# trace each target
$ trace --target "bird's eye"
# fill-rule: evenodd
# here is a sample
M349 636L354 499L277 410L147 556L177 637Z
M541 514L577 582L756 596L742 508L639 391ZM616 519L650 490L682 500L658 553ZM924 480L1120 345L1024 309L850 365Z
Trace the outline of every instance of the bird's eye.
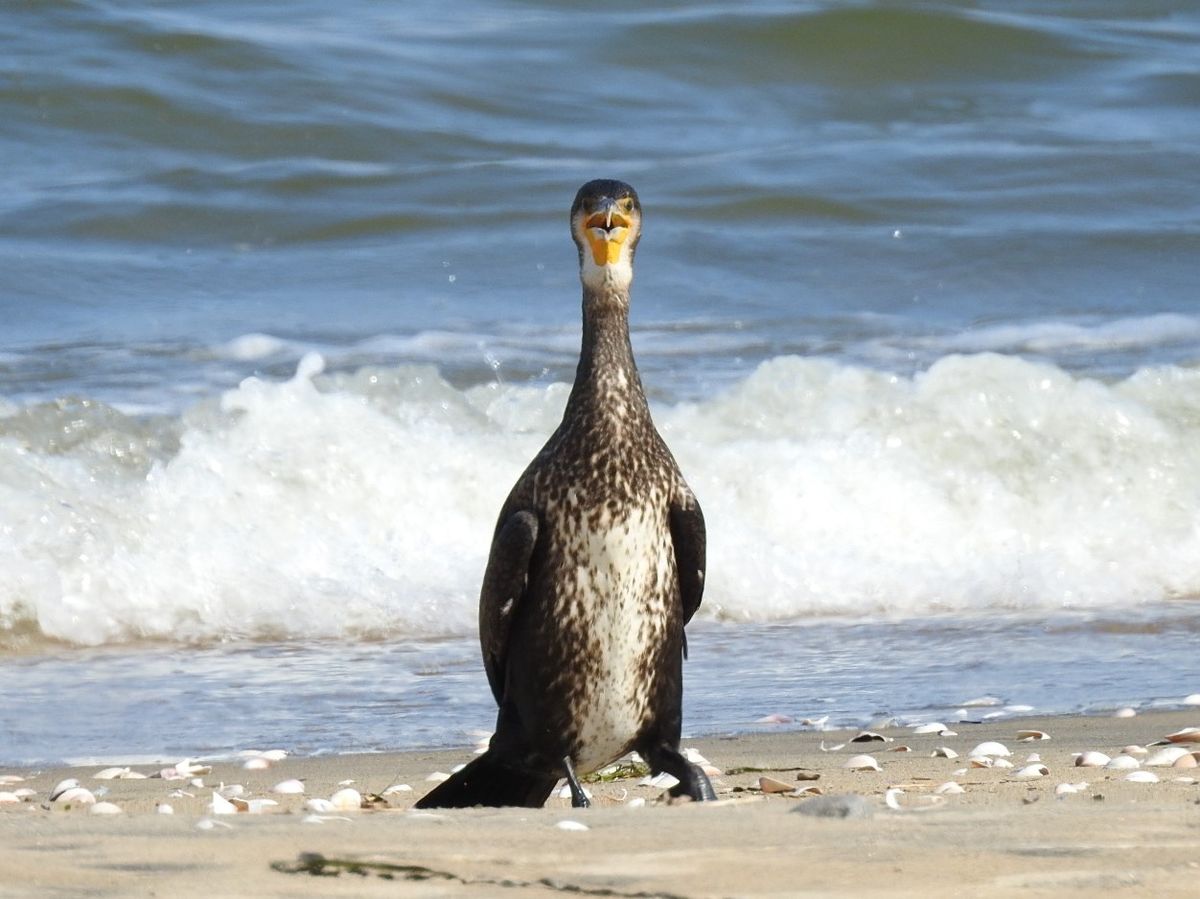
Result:
M632 211L633 207L633 202L632 198L627 197L620 200L620 206L623 211L627 213Z

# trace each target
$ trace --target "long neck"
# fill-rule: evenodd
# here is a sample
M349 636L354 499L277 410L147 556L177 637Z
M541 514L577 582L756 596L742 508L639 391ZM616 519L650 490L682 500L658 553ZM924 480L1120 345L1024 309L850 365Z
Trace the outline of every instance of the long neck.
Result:
M585 283L583 295L583 331L581 353L574 385L568 404L568 411L583 404L596 411L608 410L627 419L649 419L649 412L632 352L628 324L629 288L608 284L592 286Z

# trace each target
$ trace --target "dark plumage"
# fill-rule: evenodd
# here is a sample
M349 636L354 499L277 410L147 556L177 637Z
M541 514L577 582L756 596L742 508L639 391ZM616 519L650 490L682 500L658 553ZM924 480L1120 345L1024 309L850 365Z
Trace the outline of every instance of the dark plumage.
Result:
M698 799L715 798L705 775L679 753L685 626L701 603L705 562L705 527L699 505L654 426L633 357L628 326L632 258L640 234L641 208L633 188L619 181L592 181L580 188L571 210L571 230L579 250L583 300L583 342L576 378L561 424L516 483L499 515L480 597L480 639L488 680L499 707L496 729L487 752L420 800L417 807L459 807L475 805L541 806L560 777L568 777L576 806L587 804L575 772L586 774L636 749L655 772L667 771L681 781L674 791Z

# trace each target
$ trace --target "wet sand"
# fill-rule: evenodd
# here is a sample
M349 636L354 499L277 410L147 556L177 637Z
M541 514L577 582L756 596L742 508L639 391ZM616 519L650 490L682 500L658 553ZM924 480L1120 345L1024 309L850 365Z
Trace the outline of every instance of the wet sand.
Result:
M543 809L413 812L410 805L430 787L425 777L469 759L471 750L282 759L265 770L244 770L240 760L214 762L199 787L186 780L95 780L102 765L40 771L0 770L25 779L0 785L0 791L36 790L22 803L0 803L0 896L549 896L557 893L625 897L795 896L1092 895L1098 890L1125 889L1129 895L1194 895L1200 876L1200 768L1149 767L1158 783L1129 782L1126 770L1075 767L1072 753L1095 749L1112 756L1128 745L1148 746L1185 727L1200 727L1200 708L1118 718L1081 716L1010 718L980 724L948 723L957 736L914 735L910 728L876 728L895 742L845 743L854 731L793 731L686 740L724 773L713 780L722 801L714 804L665 804L662 788L640 785L638 775L589 784L595 807L578 811L556 796ZM414 790L390 793L373 809L328 812L318 824L304 807L307 799L331 796L346 781L365 795L405 782ZM212 789L223 784L242 784L247 798L279 801L265 814L211 815ZM47 802L54 785L70 776L123 810L119 815L93 815L87 806ZM1007 745L1013 768L969 768L968 752L987 739ZM823 795L764 794L757 789L764 775L796 787L818 787ZM1016 777L1030 753L1038 753L1049 774L1032 780ZM842 766L852 755L872 754L883 771L849 771ZM304 781L304 795L274 795L271 786L290 778ZM936 786L955 780L966 792L933 798ZM1019 742L1021 730L1044 730L1050 740ZM826 802L834 816L798 813ZM943 745L957 751L958 758L931 757ZM1088 784L1060 798L1058 784ZM150 775L162 766L134 765L133 770ZM175 808L171 816L155 812L162 801ZM582 823L587 830L559 828L563 821Z

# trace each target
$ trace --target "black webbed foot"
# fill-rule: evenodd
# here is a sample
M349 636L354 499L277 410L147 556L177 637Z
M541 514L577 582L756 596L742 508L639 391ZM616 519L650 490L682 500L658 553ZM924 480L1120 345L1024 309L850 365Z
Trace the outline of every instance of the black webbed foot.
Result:
M688 762L678 750L662 745L644 754L654 774L664 771L675 777L680 782L669 790L669 794L675 798L686 796L695 801L715 801L717 797L708 777L698 766Z

